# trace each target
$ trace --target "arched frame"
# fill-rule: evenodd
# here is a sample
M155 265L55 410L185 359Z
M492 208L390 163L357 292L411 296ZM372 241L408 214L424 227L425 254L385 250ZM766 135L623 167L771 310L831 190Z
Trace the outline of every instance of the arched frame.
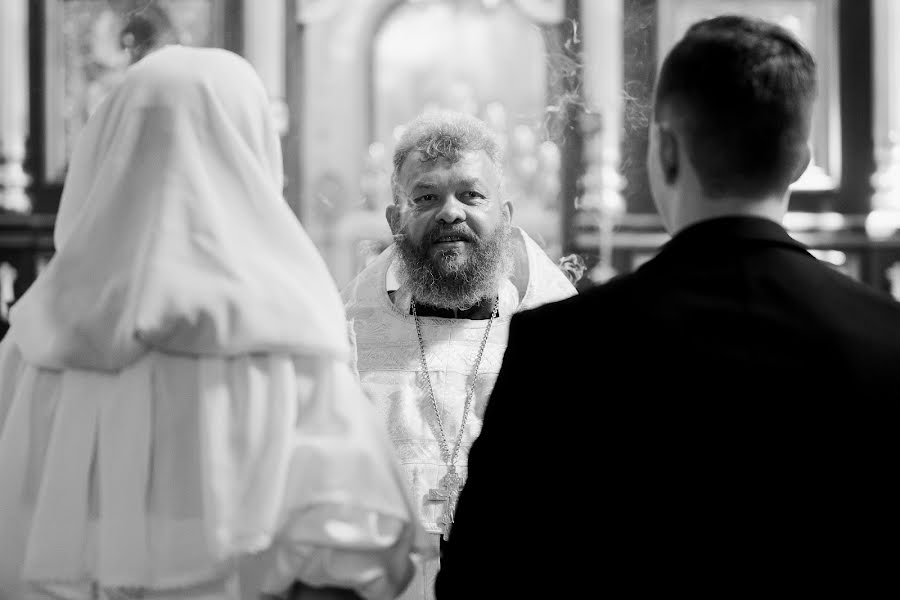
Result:
M301 97L291 98L292 114L298 131L296 163L287 168L303 175L289 200L328 262L339 285L346 283L355 271L357 258L352 245L368 237L384 237L388 232L383 212L358 210L362 202L359 184L364 174L363 156L374 135L375 78L374 51L378 33L394 12L405 4L405 0L352 0L308 2L295 1L296 26L303 44L299 52L288 58L288 68L302 71L302 86L292 86ZM548 5L522 0L507 0L527 13L529 5Z

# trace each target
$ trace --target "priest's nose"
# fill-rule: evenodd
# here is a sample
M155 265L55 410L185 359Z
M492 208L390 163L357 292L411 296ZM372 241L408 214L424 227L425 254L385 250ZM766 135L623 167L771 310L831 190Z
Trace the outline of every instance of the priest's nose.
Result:
M464 221L466 216L463 204L452 194L448 194L444 199L442 204L438 212L435 217L437 221L449 224Z

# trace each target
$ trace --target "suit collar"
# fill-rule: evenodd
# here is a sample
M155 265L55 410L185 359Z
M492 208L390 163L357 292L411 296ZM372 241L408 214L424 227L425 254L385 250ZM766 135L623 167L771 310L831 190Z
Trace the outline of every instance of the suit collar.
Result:
M742 216L729 216L706 220L691 225L681 230L661 248L660 255L696 250L709 251L711 247L733 246L749 242L785 246L806 252L806 247L791 237L783 227L774 221L762 217Z

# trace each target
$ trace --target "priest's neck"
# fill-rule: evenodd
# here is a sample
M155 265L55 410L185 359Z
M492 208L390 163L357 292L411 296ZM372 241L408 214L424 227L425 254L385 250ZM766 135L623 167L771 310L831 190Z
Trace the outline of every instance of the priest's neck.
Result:
M476 304L469 308L465 309L443 308L432 306L418 302L416 304L416 313L421 317L434 317L458 319L479 320L486 320L491 318L495 302L495 299L484 298Z

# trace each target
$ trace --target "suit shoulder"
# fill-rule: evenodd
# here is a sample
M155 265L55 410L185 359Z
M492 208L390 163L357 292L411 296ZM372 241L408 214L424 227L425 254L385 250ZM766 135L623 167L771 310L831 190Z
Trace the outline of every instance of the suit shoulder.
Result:
M512 319L512 326L520 329L535 330L557 331L563 334L577 323L597 322L605 314L619 313L621 306L634 300L636 279L634 274L625 274L606 283L598 285L571 297L517 313Z
M900 303L887 292L879 290L871 286L846 276L832 267L817 265L820 270L830 279L832 292L825 296L824 301L832 301L837 302L848 309L852 306L852 310L847 310L848 317L853 319L868 318L872 319L881 326L895 330L900 327Z

